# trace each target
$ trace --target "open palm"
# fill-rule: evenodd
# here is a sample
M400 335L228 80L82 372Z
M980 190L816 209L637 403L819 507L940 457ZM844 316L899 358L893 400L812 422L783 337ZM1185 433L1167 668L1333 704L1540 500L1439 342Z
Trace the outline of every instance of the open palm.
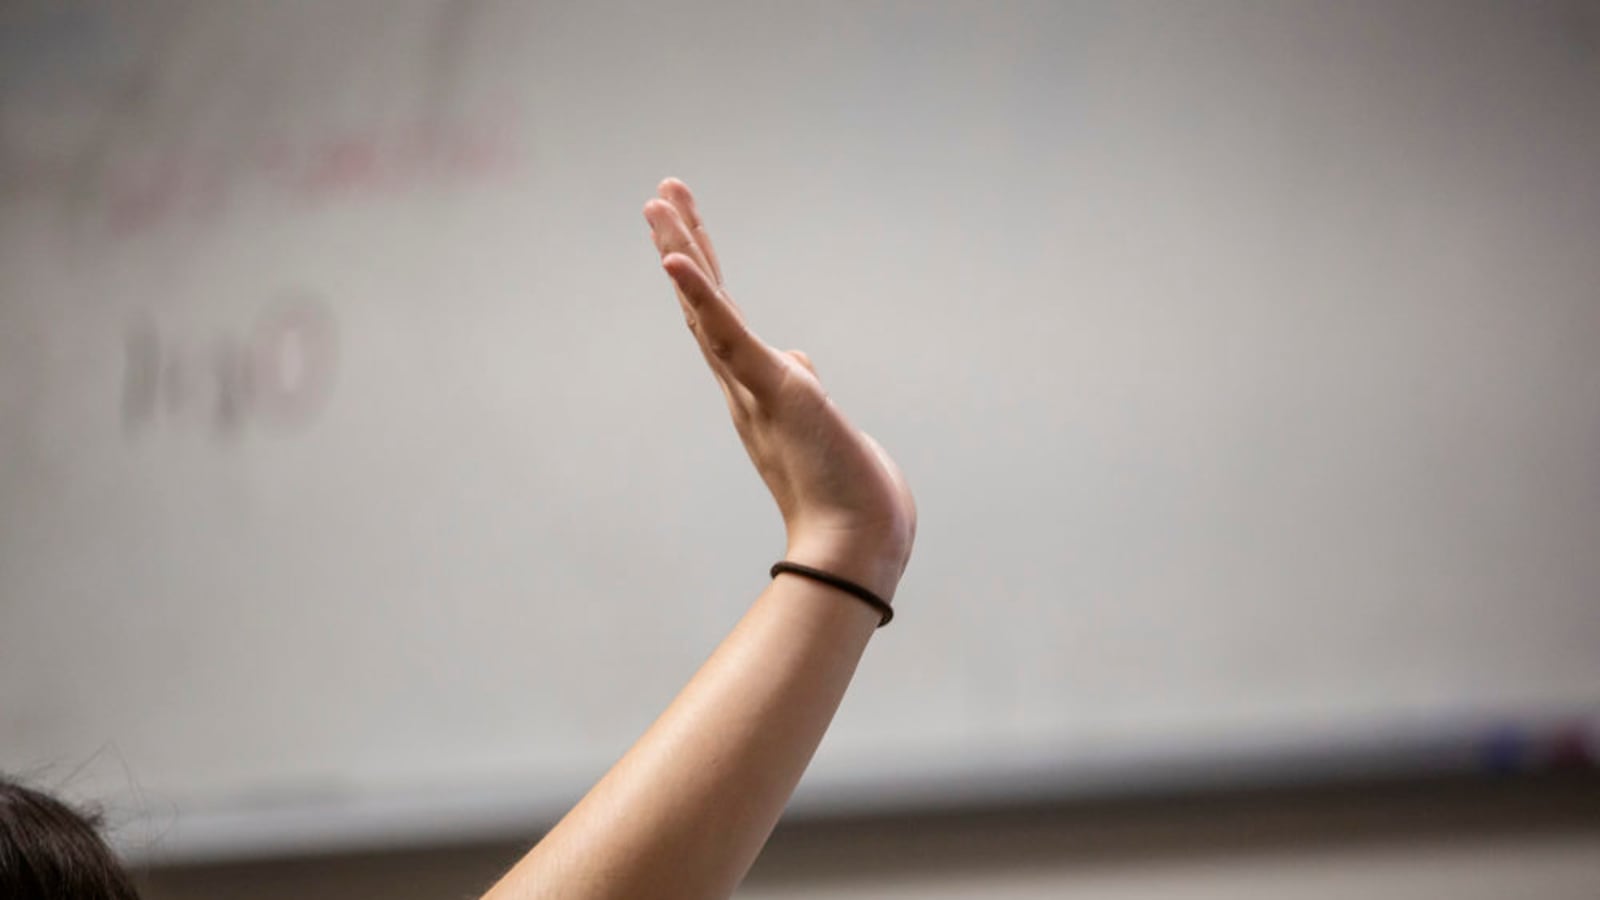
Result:
M689 188L677 179L666 179L643 209L663 266L673 282L690 331L724 393L739 437L778 505L788 536L787 559L827 569L858 581L886 598L891 596L910 555L916 524L915 502L899 468L877 442L851 424L826 393L809 358L801 350L778 351L753 334L724 286L720 265Z

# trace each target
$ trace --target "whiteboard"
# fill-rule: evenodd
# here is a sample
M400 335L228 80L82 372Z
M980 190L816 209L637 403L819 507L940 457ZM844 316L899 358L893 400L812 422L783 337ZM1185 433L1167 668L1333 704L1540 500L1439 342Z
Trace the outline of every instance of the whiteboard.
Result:
M1600 22L1591 6L1238 3L427 4L354 0L336 5L22 5L0 15L0 767L106 803L130 855L188 859L509 832L555 818L643 731L761 588L783 534L656 265L639 208L669 173L697 188L740 304L763 337L810 352L834 398L902 463L922 515L894 626L878 634L794 807L821 813L1233 779L1402 758L1471 764L1470 737L1485 728L1593 715L1600 694Z

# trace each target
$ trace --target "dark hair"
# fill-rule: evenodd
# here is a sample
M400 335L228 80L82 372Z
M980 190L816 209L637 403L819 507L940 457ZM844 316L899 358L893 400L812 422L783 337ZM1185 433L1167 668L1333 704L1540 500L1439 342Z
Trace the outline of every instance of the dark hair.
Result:
M8 900L138 900L132 881L98 831L99 817L84 814L45 793L25 787L0 774L0 896Z

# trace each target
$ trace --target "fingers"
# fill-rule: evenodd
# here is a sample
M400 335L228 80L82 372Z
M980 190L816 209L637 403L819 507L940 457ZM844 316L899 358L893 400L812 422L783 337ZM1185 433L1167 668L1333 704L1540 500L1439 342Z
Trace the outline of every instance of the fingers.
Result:
M644 214L651 227L658 250L664 258L667 254L675 252L685 254L704 272L711 272L710 264L702 249L695 240L687 224L678 209L668 201L657 198L645 203ZM713 285L721 285L716 280Z
M692 330L714 370L720 369L759 400L771 395L783 376L783 365L777 353L748 330L726 296L694 259L679 250L663 252L663 266L687 301Z
M730 378L707 350L699 331L698 317L682 290L674 282L674 289L687 325L695 336L700 350L729 403L730 408L737 406L738 399L730 382ZM685 246L681 235L667 237L672 228L671 216L658 208L661 204L653 199L645 208L645 216L651 227L651 238L658 252L664 256L675 246L680 247Z
M675 179L666 179L659 188L663 199L652 199L643 208L665 268L674 281L687 320L707 360L733 403L745 391L759 396L768 392L781 377L781 365L774 352L745 328L738 308L716 280L715 258L699 238L706 237L702 223L696 232L689 220L700 221L687 187Z
M725 284L719 261L713 247L708 233L700 216L693 196L687 185L677 178L667 178L658 187L658 194L674 206L686 225L693 240L702 252L709 273L716 284Z

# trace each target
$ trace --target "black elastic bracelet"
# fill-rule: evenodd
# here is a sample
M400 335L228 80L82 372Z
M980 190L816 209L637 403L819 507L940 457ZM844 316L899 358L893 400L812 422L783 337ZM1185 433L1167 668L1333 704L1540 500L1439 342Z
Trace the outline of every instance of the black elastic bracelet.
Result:
M857 584L824 571L800 564L787 561L779 561L772 566L769 575L774 578L780 573L787 572L811 578L849 593L865 602L881 613L880 628L888 624L893 618L893 610L890 604L869 590Z

